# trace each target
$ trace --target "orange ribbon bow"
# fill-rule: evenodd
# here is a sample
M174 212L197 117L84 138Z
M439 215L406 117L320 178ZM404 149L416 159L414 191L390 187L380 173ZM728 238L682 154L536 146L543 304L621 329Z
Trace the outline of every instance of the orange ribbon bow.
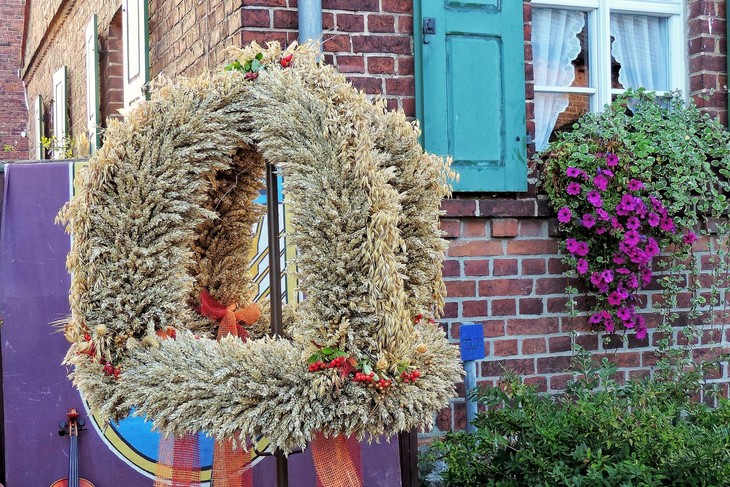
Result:
M238 322L242 322L247 325L251 325L257 321L261 316L261 312L257 303L253 303L246 307L236 311L237 304L235 303L226 306L218 302L205 290L201 290L200 296L201 302L200 314L220 322L217 337L218 341L228 334L241 337L244 341L250 336L243 326L238 325Z

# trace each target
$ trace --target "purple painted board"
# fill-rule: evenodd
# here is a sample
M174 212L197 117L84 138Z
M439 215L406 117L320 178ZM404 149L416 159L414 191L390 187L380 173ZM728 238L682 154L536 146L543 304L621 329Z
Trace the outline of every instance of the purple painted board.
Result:
M71 242L60 226L53 224L57 212L69 198L69 163L47 163L35 165L6 165L4 205L0 241L1 313L5 321L0 331L3 374L5 479L7 487L43 487L66 475L68 463L68 438L58 436L58 423L64 420L69 408L74 407L85 416L85 410L79 395L66 377L68 371L60 365L68 346L61 333L54 333L49 323L69 315L68 292L70 280L65 268L65 258ZM101 438L93 428L81 432L79 443L81 475L100 487L152 487L153 481L124 463ZM400 467L397 441L362 446L362 467L365 487L395 487L400 485ZM310 451L290 456L289 475L290 487L316 487L316 481ZM254 467L254 487L272 487L276 486L274 458L268 457Z

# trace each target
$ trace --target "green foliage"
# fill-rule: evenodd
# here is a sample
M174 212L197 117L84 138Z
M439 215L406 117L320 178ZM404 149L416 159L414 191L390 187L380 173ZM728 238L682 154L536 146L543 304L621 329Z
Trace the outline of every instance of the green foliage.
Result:
M628 165L633 176L643 181L657 193L671 215L678 219L678 227L690 228L711 216L719 217L727 211L730 186L730 134L715 120L704 114L693 104L687 106L678 92L658 100L653 93L630 90L618 97L604 112L587 114L574 125L572 131L561 132L557 139L541 157L545 164L545 189L552 201L565 199L565 169L570 166L584 168L587 172L595 163L595 152L612 152L621 156L621 164Z
M441 459L447 464L442 474L443 485L452 486L713 486L730 485L730 401L721 398L717 410L692 401L692 397L702 385L701 372L694 371L675 381L644 380L620 384L614 381L615 366L605 359L597 366L585 352L574 359L574 378L565 394L557 397L539 393L514 376L507 376L500 387L481 388L472 395L486 409L475 419L476 433L453 432L431 448L431 465Z

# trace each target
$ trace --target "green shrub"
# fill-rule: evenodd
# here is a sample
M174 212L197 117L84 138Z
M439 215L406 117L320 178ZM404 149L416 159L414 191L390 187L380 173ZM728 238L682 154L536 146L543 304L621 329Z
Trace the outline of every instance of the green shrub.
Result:
M538 393L514 376L507 377L499 388L482 388L474 394L476 400L487 408L475 419L476 433L453 432L432 447L432 457L444 460L446 467L442 474L443 484L449 486L711 486L730 485L730 402L722 398L716 410L690 400L700 385L694 372L684 381L662 382L651 380L630 382L621 386L612 380L616 368L605 359L600 366L593 366L587 354L579 354L576 362L580 373L564 395L557 397Z

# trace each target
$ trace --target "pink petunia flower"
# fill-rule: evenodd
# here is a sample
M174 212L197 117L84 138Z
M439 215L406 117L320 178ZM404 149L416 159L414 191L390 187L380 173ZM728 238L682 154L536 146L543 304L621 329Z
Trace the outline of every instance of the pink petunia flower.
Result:
M591 214L584 214L582 218L581 224L586 228L592 228L596 223L595 217Z
M576 252L575 250L576 255L581 256L585 256L587 255L589 251L589 247L587 243L585 242L578 242L577 245Z
M607 187L608 183L608 180L603 175L599 175L595 177L594 176L593 182L594 186L601 191L605 191Z
M614 277L613 271L609 269L606 269L601 272L601 277L604 282L609 283L613 281Z
M600 207L604 204L600 195L597 191L594 190L589 192L586 196L587 201L592 205L595 207Z
M589 319L589 322L593 324L597 324L601 322L602 321L602 317L600 313L596 313L592 315L591 315Z
M596 210L596 214L600 220L604 221L608 221L611 218L609 214L605 210L601 208L597 208Z
M575 182L572 182L567 186L566 191L569 195L577 195L581 192L581 187L579 183Z
M625 258L619 254L614 254L612 258L612 261L616 264L620 265L624 263L625 262Z
M610 293L607 299L608 303L612 306L617 306L621 304L622 300L618 293L615 291L611 293Z
M631 316L631 312L629 308L625 307L622 307L617 310L617 317L620 319L624 322L630 320Z
M571 220L572 214L570 208L566 207L562 207L558 212L558 221L561 223L567 223Z
M568 167L566 170L566 175L569 177L575 178L580 176L580 175L584 172L579 169L574 167Z
M660 222L660 217L657 213L651 212L650 212L647 219L648 222L651 227L655 227L659 226Z
M577 261L576 265L576 269L578 273L582 275L586 273L589 269L589 265L586 259L581 258Z
M576 252L576 251L578 247L578 243L576 239L572 238L569 238L565 240L566 248L571 254Z
M698 236L693 232L689 231L684 235L683 240L686 245L691 245L698 240Z
M609 167L614 167L618 165L619 160L618 156L612 153L608 153L605 157L606 162Z
M624 242L631 247L634 247L640 243L641 235L635 230L628 230L624 235Z
M659 225L660 229L666 232L674 233L675 231L675 225L672 219L667 217L663 217L665 218L662 218Z
M635 216L631 216L627 221L626 223L626 227L633 230L637 230L641 225L641 224L640 220L636 217Z
M641 190L645 188L644 184L640 181L635 179L631 179L628 184L628 189L631 191L637 191Z
M610 318L604 320L604 328L607 333L613 333L615 330L615 326L614 322L612 318Z

